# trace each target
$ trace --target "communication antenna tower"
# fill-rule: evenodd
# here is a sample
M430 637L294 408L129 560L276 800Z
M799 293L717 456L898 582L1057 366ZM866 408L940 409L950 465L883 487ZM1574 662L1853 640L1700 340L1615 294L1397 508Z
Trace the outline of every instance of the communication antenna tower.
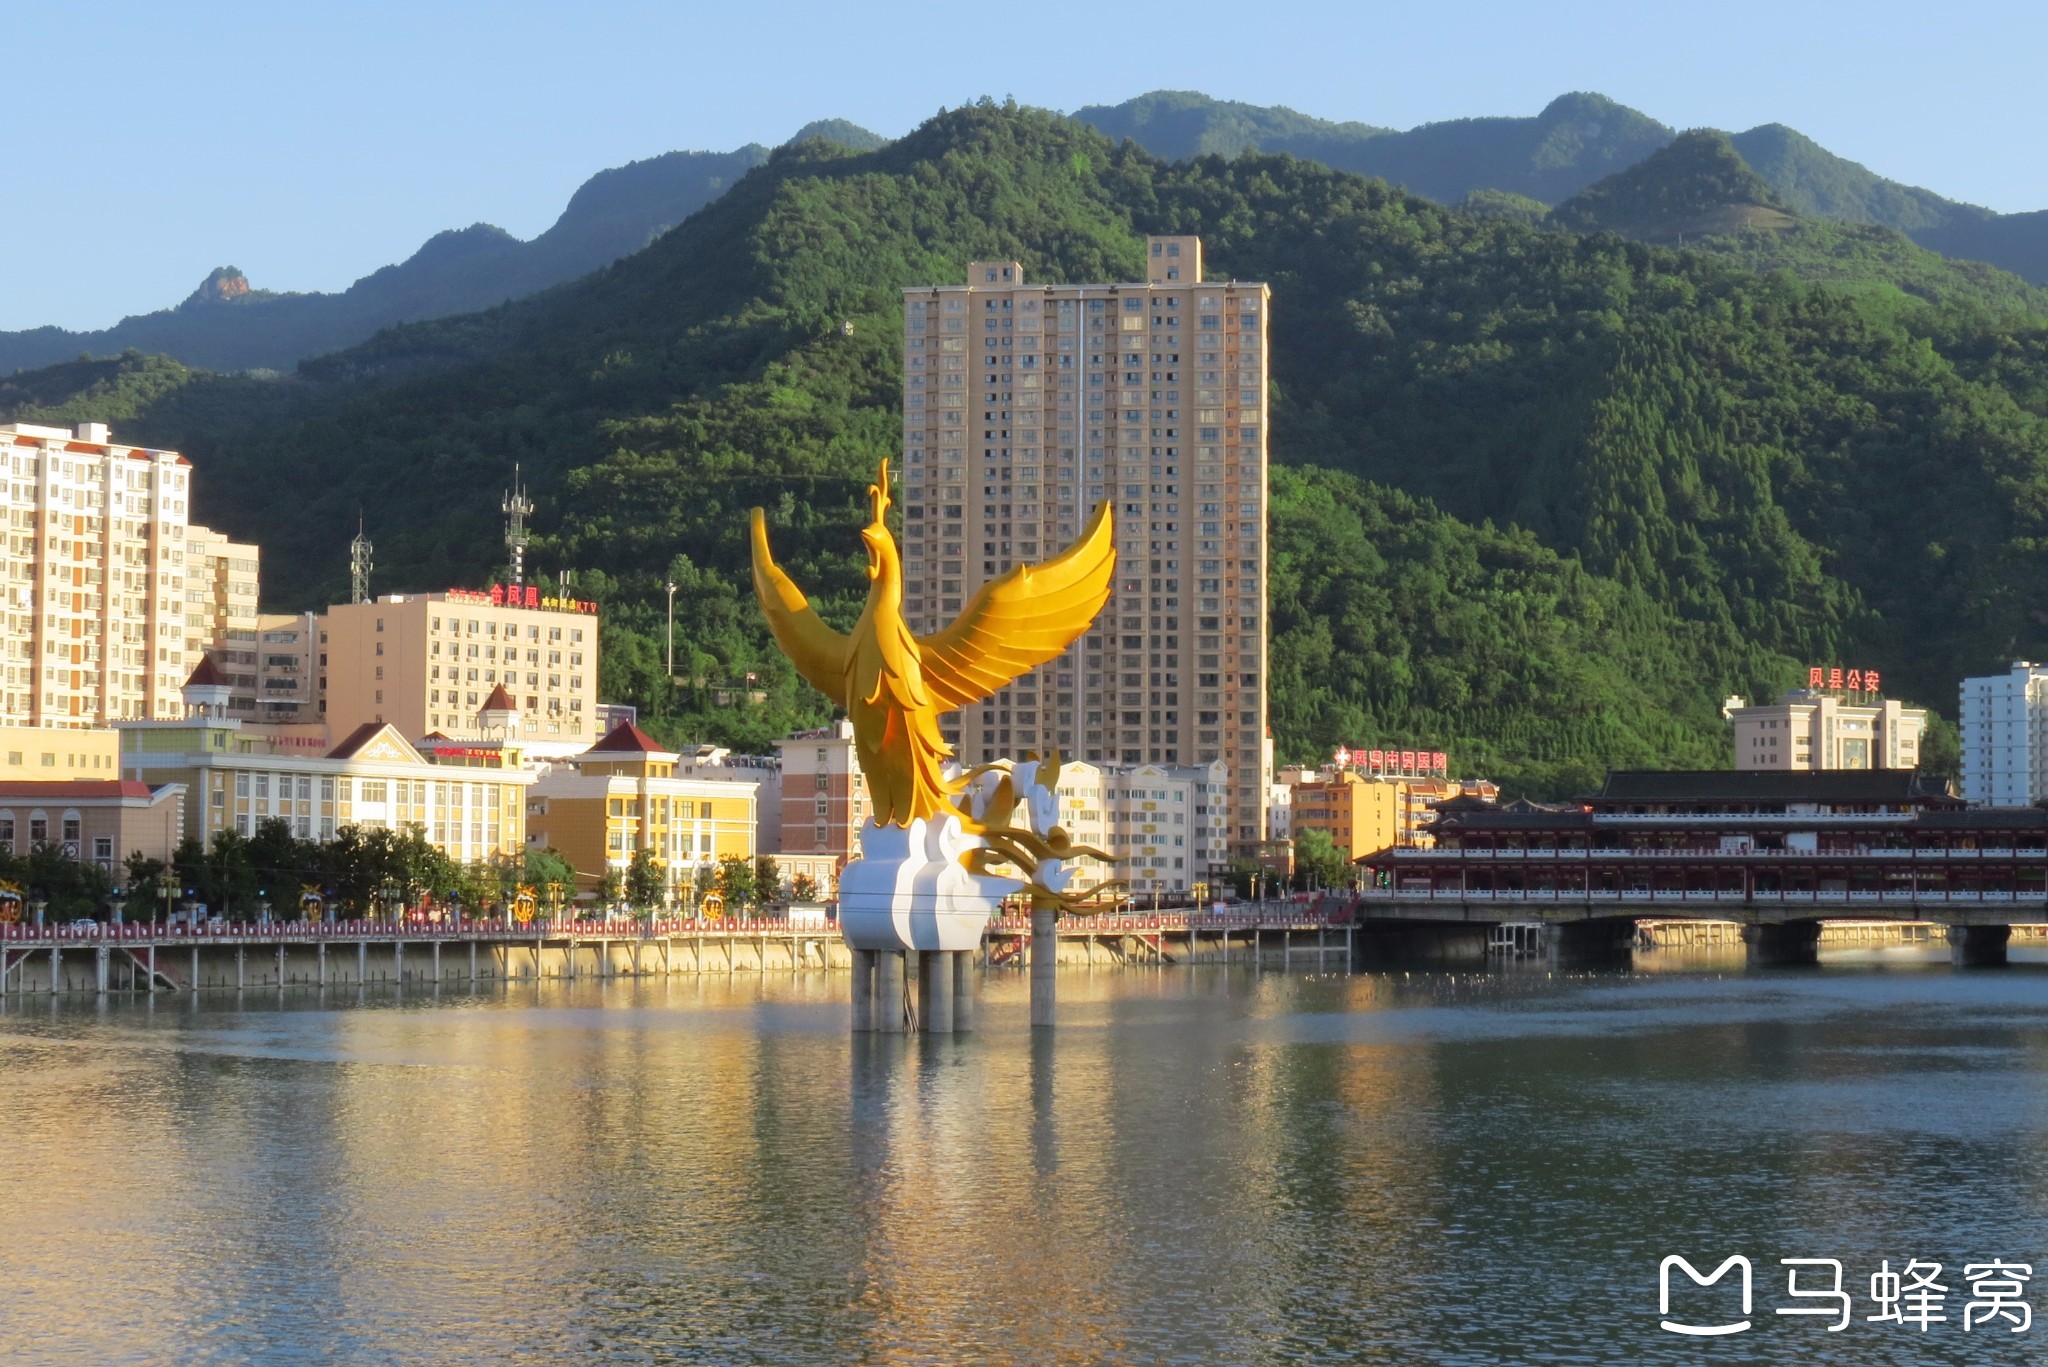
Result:
M507 521L505 541L509 554L510 583L514 587L524 587L525 555L529 539L524 520L533 513L535 505L525 492L519 480L519 466L515 464L513 488L504 496L501 507Z
M360 513L358 535L350 543L350 558L352 589L352 604L362 604L370 601L370 578L373 567L373 546L364 532Z

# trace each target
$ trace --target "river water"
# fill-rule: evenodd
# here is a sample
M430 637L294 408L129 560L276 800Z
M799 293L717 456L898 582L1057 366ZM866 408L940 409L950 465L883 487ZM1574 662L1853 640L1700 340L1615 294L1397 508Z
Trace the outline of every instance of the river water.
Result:
M1057 1037L1028 1031L1021 973L988 979L981 1032L957 1038L848 1037L843 975L529 986L483 995L370 995L11 1001L0 1015L0 1360L9 1363L1274 1363L2009 1362L2047 1359L2048 1327L1964 1326L1967 1262L2048 1263L2048 963L1954 971L1938 956L1897 950L1828 956L1820 970L1743 973L1739 959L1640 956L1636 970L1258 974L1237 967L1064 973ZM1739 1253L1755 1267L1753 1328L1718 1340L1659 1329L1659 1262L1679 1254L1705 1271ZM1940 1261L1946 1320L1920 1329L1867 1321L1871 1272ZM1787 1316L1785 1257L1840 1259L1855 1322ZM1735 1272L1711 1290L1676 1289L1671 1319L1707 1325L1740 1319Z

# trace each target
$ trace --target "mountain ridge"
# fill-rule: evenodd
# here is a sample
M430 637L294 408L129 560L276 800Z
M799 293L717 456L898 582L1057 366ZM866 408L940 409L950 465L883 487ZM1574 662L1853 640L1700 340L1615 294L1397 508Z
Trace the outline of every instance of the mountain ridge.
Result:
M1273 284L1272 724L1283 760L1375 734L1430 735L1469 772L1489 772L1535 794L1570 792L1604 765L1724 765L1723 695L1765 696L1802 678L1801 661L1855 657L1887 671L1899 695L1951 708L1956 674L2048 644L2034 607L2047 593L2048 309L2017 280L1988 283L1886 229L1812 225L1849 238L1772 233L1769 262L1479 217L1293 158L1252 153L1172 164L1046 112L971 106L867 154L812 142L784 150L648 248L579 281L483 313L404 326L280 381L198 375L142 357L0 382L0 412L58 422L126 409L119 436L184 450L204 473L196 512L212 525L293 548L265 565L274 606L320 604L343 590L357 507L371 509L381 592L478 582L497 559L496 488L519 461L541 502L531 564L605 606L603 688L669 734L754 746L821 713L774 652L747 597L744 509L765 506L787 561L835 623L859 610L861 496L878 458L901 451L901 290L956 278L967 260L1019 259L1034 280L1138 279L1145 233L1198 232L1215 272ZM767 702L739 709L663 682L664 584L673 582L684 677L758 677ZM1923 294L1896 285L1901 271L1935 284ZM1839 251L1882 240L1889 258Z

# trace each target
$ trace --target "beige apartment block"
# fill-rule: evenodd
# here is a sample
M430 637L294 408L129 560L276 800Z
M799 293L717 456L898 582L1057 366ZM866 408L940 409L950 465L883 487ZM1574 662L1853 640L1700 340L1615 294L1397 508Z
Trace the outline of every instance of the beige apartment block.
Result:
M260 548L253 544L234 542L213 530L194 526L187 532L186 623L188 637L200 650L217 643L253 643L259 616Z
M107 780L119 777L119 734L111 728L64 728L0 725L0 781Z
M855 755L852 724L842 719L824 728L792 736L776 742L780 765L780 850L777 863L786 882L801 875L811 878L824 896L835 894L838 875L859 850L859 833L871 816L869 796Z
M1860 702L1830 690L1808 688L1786 692L1776 704L1747 705L1741 697L1730 697L1722 709L1732 724L1737 769L1821 770L1916 769L1920 761L1920 746L1927 722L1926 709L1907 707L1896 700L1871 698Z
M903 488L906 614L920 633L949 624L981 585L1015 565L1048 559L1073 541L1098 503L1114 504L1119 561L1113 598L1093 628L1065 654L986 701L942 719L943 732L966 764L1054 749L1094 764L1226 765L1232 778L1225 826L1236 849L1252 850L1266 835L1266 665L1268 286L1205 280L1199 238L1148 238L1146 280L1111 284L1027 284L1019 262L972 262L965 284L906 289Z
M255 549L230 543L189 522L193 471L179 453L117 444L104 423L63 428L14 423L0 429L0 684L0 723L47 727L93 727L121 719L181 717L180 687L221 624L253 620L256 600Z
M518 741L527 753L543 759L568 757L586 750L595 740L598 622L595 614L576 607L514 607L495 604L479 593L450 592L387 596L368 603L331 606L320 620L319 689L331 733L339 735L367 721L385 721L415 739L436 731L456 737L471 734L494 688L503 685L517 709L503 738Z

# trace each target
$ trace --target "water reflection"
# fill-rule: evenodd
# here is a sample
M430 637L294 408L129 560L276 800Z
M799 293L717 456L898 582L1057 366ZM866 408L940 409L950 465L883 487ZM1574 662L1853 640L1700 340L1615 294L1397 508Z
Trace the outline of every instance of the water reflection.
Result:
M1880 1258L2037 1261L2048 1150L2048 968L1958 973L1940 951L1862 951L1813 970L1746 975L1735 960L1647 958L1629 973L1558 968L1292 976L1210 969L1066 974L1058 1036L1028 1031L1021 974L990 979L979 1033L927 1039L846 1034L843 981L822 976L517 985L500 994L340 994L9 1003L0 1013L0 1136L12 1168L0 1228L0 1360L142 1363L232 1361L1298 1362L1696 1361L1696 1348L1655 1330L1655 1266L1663 1255L1838 1256L1865 1276ZM1860 1325L1839 1336L1773 1321L1744 1343L1744 1361L1973 1362L1959 1327L1909 1341Z

